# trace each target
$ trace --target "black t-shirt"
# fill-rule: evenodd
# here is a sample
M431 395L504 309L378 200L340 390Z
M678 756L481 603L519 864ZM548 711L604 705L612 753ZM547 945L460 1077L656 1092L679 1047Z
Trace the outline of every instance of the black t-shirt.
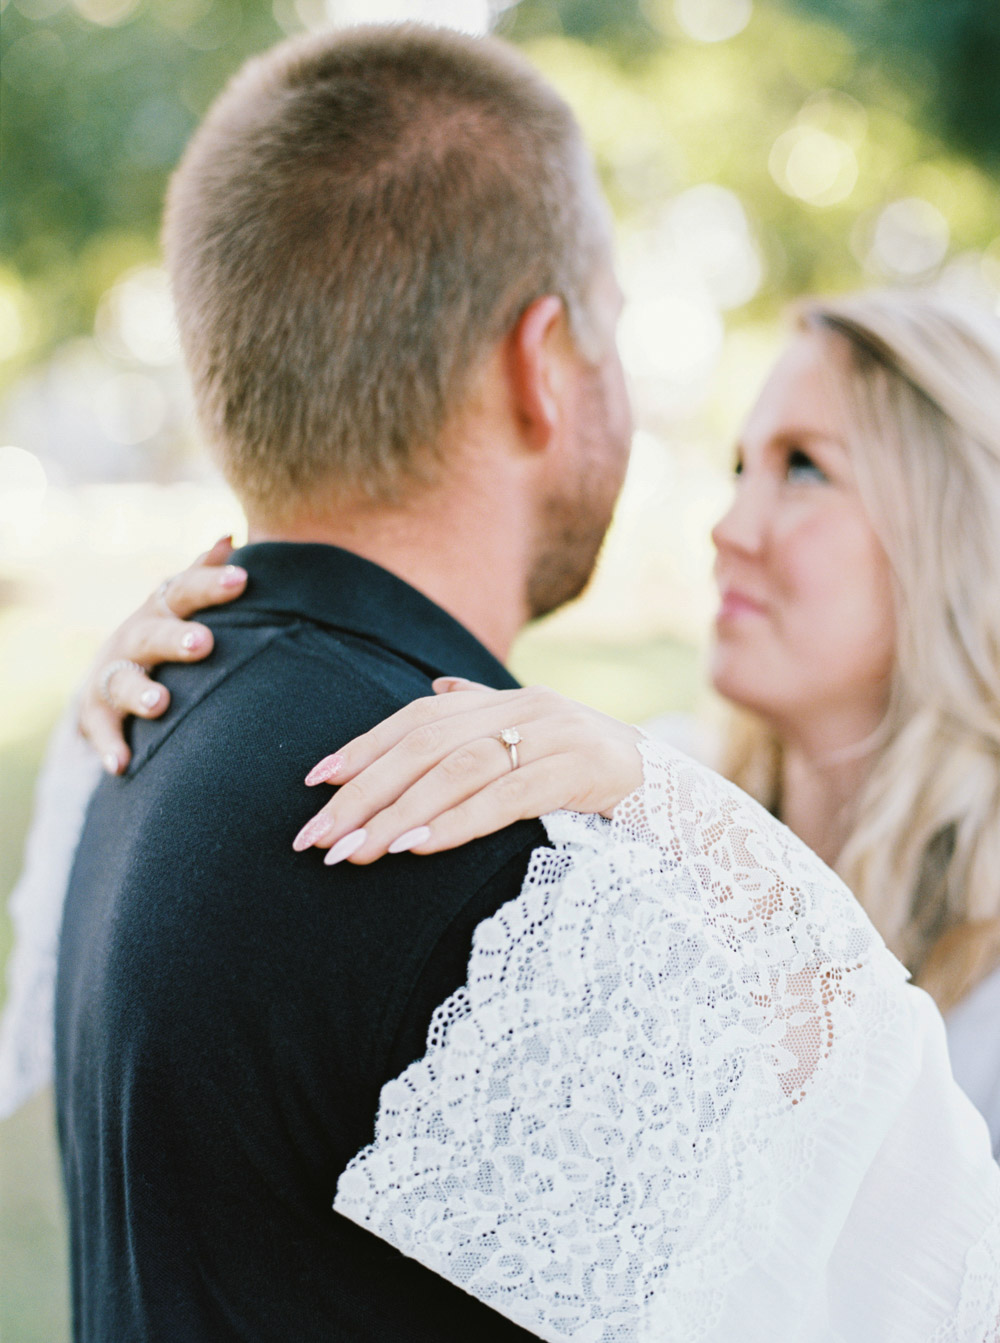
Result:
M462 675L503 688L516 683L462 626L401 580L355 556L328 546L269 543L247 547L235 557L251 574L246 598L207 616L217 647L205 665L167 669L173 705L164 721L134 724L134 762L124 778L102 782L89 811L69 887L60 951L56 1009L58 1118L71 1227L74 1322L78 1343L309 1343L313 1340L515 1340L531 1336L331 1210L337 1179L350 1159L372 1139L380 1088L423 1054L432 1012L463 984L474 927L519 892L532 849L546 842L540 823L523 823L446 855L386 857L370 867L324 867L322 851L292 852L290 840L329 793L303 786L304 775L317 760L420 694L439 673Z

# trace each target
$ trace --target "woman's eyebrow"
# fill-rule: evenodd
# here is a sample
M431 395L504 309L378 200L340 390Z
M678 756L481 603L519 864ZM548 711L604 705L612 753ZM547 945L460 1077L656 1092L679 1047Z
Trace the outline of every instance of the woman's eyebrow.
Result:
M783 444L824 443L846 452L846 446L841 439L827 431L802 427L782 430L774 435L772 440Z

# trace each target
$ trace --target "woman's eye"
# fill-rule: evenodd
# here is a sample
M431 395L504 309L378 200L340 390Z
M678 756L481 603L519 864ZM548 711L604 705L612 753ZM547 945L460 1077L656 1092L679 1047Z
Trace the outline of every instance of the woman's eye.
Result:
M794 449L788 454L786 473L788 481L794 482L827 481L828 477L809 455L800 449Z

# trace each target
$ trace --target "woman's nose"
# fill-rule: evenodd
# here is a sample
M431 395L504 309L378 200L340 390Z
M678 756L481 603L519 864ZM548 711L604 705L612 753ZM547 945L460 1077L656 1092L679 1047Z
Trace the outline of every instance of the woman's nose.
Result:
M759 553L762 548L766 529L766 502L759 483L752 483L744 477L738 479L732 503L712 529L711 536L717 550L730 549L753 555Z

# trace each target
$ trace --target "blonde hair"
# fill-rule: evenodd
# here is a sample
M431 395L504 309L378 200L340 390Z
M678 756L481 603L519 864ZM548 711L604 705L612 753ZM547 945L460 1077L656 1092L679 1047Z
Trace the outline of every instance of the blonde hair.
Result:
M397 499L408 482L434 479L442 429L462 403L483 360L533 300L549 293L564 299L573 335L584 354L592 343L593 280L610 251L610 232L594 173L572 111L526 60L506 43L412 24L352 28L295 38L248 62L217 100L194 136L170 184L163 238L184 349L202 425L242 501L273 519L323 490L329 495L363 493L375 500Z
M886 291L800 305L797 325L843 341L850 354L846 377L830 364L849 423L849 444L862 498L891 563L895 586L897 646L889 703L865 786L857 798L849 835L835 864L888 943L946 1010L1000 963L1000 321L982 310L927 292ZM729 740L728 774L772 809L779 806L781 745L766 724L743 717Z

